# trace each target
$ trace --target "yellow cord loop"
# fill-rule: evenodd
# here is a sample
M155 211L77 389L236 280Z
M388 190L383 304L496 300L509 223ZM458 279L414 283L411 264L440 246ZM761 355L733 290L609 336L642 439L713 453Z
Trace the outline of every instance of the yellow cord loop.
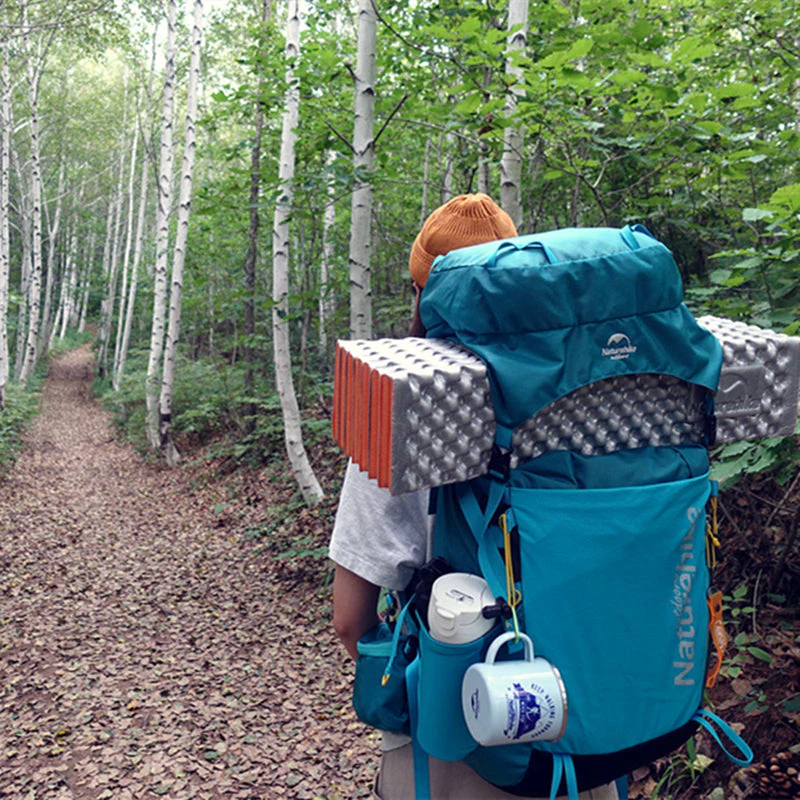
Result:
M520 632L516 609L521 601L521 594L515 585L516 581L514 575L510 532L508 528L506 514L504 513L499 518L499 524L503 534L503 540L505 559L506 586L508 601L512 614L513 628L515 635L515 641L519 641L520 636Z
M709 518L706 523L706 560L708 568L715 568L717 565L717 550L720 546L718 523L718 497L712 496L710 500L711 513Z

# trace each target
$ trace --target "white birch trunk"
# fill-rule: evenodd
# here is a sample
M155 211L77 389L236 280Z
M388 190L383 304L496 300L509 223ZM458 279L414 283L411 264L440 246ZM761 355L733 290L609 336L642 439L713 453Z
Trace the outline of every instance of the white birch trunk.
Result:
M478 144L479 152L477 170L477 191L491 196L490 164L489 161L489 147L485 140L479 139Z
M83 334L86 327L86 323L89 297L91 285L92 270L96 240L96 231L92 230L90 236L88 250L85 255L85 264L83 272L83 279L80 283L81 297L78 325L78 333Z
M504 129L504 145L500 168L501 178L501 206L509 214L518 230L522 229L523 215L521 196L523 129L518 125L510 125ZM520 30L510 33L506 48L506 73L512 90L507 94L505 112L508 117L512 117L516 108L518 98L524 94L522 83L524 76L524 70L514 62L516 55L525 49L527 40L529 0L509 0L509 10L508 25L509 31L518 26L523 26Z
M66 318L66 327L75 327L78 316L78 293L79 289L77 253L78 249L78 243L77 226L73 223L68 245L67 256L67 261L69 265L69 272L67 302L65 318Z
M5 393L9 375L9 359L7 327L10 238L9 222L10 204L9 184L10 176L10 134L12 122L11 113L11 94L9 60L9 46L7 37L2 44L2 63L0 75L2 82L2 98L0 105L2 136L0 143L0 411L5 407Z
M116 377L118 373L126 315L126 306L128 289L129 269L133 239L134 199L139 126L137 120L134 124L133 141L131 147L131 154L129 178L127 197L127 212L125 242L122 264L122 276L120 290L120 303L115 341L114 357L112 371L112 387L117 390Z
M287 18L286 57L287 61L285 110L283 116L279 172L280 192L275 211L273 242L273 333L276 380L282 408L287 452L292 470L306 504L314 506L324 495L310 463L302 440L301 417L292 379L288 314L289 274L289 220L293 196L293 185L295 162L295 142L299 111L299 95L292 66L300 52L300 24L298 0L288 0Z
M160 444L158 412L159 385L159 370L162 358L165 328L168 261L169 227L169 214L172 194L173 162L175 66L176 50L175 40L177 12L177 0L170 0L168 4L168 31L161 124L160 159L156 224L156 256L154 272L154 298L150 348L146 381L147 435L152 449L158 449Z
M121 187L118 183L116 196L111 205L113 222L110 234L110 253L106 278L104 299L101 308L101 318L99 330L99 344L97 361L101 376L105 376L107 363L107 353L116 297L116 288L119 260L119 248L121 219L123 211L122 204ZM69 324L73 323L73 316L77 305L76 288L77 276L72 272L70 277L75 277L75 283L71 282L69 314ZM76 268L73 260L72 269Z
M21 260L19 291L18 295L19 299L17 318L17 328L14 354L14 377L16 381L20 381L25 353L25 343L29 310L29 289L32 255L32 233L31 229L32 211L32 202L29 192L24 190L30 187L30 181L26 180L16 151L12 151L11 156L21 191L20 200L20 226Z
M376 13L372 0L358 0L358 44L355 77L355 114L353 144L354 152L355 187L352 198L349 256L350 278L350 333L353 338L368 339L372 336L371 279L371 222L373 193L369 175L374 166L374 117L376 62Z
M328 338L327 333L328 321L334 312L334 297L329 286L330 275L334 257L335 244L333 233L335 226L336 211L335 204L335 185L329 180L327 188L327 203L325 207L323 225L323 239L320 268L320 280L318 304L319 328L319 345L318 352L324 359L327 355L328 349ZM326 163L328 167L332 167L335 160L335 152L331 150L327 152Z
M187 103L183 160L179 200L177 233L174 250L168 328L164 356L161 389L159 401L159 430L161 450L169 466L175 466L179 460L179 454L171 437L172 404L178 341L180 332L183 277L188 237L192 191L192 182L196 148L196 122L202 38L203 10L202 0L194 0L194 5L189 73L187 91Z
M444 163L441 168L442 176L442 182L440 198L440 204L444 204L455 196L453 178L453 158L452 154L454 143L454 138L451 134L447 134L444 138ZM439 147L441 156L442 150L442 140L440 139Z
M122 242L121 232L123 216L125 212L124 183L126 143L125 119L123 119L120 141L120 155L116 193L114 229L112 244L110 270L106 290L106 312L101 324L100 339L100 347L98 355L98 366L101 377L105 377L108 373L108 353L117 297L117 290L120 265L120 253ZM130 209L127 217L130 218ZM123 297L125 289L123 286Z
M426 143L423 168L422 195L421 202L419 227L421 228L428 216L429 191L430 169L430 163L432 144L430 136L427 136Z
M28 86L30 109L31 175L32 221L31 269L28 290L28 327L23 364L20 375L20 381L26 384L32 375L37 360L41 294L42 258L42 196L43 192L41 170L38 122L38 84L39 76L33 60L27 29L27 5L24 10L26 28L23 38L26 53Z
M139 272L144 239L149 174L149 161L147 157L149 146L149 138L145 132L144 143L144 156L141 164L140 187L136 232L131 273L131 278L125 316L125 322L120 350L119 359L113 378L113 389L118 392L125 369L135 308L135 302L137 293ZM150 117L153 88L154 68L156 49L156 31L152 38L151 63L149 81L146 99L146 107L141 126L146 130Z
M64 187L65 167L65 159L62 159L60 164L56 205L52 221L48 228L48 250L46 274L46 284L38 349L41 353L49 340L51 321L52 300L54 291L57 245L57 240L60 224Z

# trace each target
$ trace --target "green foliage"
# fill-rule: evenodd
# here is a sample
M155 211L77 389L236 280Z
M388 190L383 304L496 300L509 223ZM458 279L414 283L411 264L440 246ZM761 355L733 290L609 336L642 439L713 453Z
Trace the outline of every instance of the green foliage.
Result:
M0 474L8 469L14 462L21 445L21 434L37 412L39 399L37 382L33 381L34 387L25 388L14 382L6 384L5 403L4 408L0 409Z
M800 440L795 436L736 442L724 445L715 450L712 465L712 477L725 488L731 488L743 475L774 472L778 483L782 486L790 478L800 464ZM800 433L800 429L796 429L796 434Z
M56 338L52 346L46 354L48 359L51 360L67 352L94 341L94 337L92 333L87 331L80 333L75 329L68 329L65 334L64 339Z

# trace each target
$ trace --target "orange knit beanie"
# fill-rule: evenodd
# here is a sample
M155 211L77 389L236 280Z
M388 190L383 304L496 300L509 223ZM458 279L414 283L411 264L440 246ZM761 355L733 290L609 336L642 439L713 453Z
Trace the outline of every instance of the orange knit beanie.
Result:
M426 284L433 261L437 256L462 247L516 236L517 232L512 219L487 194L478 193L458 196L437 209L428 217L413 244L409 260L409 270L412 277L420 287Z

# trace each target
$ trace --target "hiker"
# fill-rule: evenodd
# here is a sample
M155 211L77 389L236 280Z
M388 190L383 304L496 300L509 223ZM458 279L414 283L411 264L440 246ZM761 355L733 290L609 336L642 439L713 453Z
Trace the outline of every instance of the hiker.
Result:
M355 661L359 639L378 624L377 605L381 587L401 591L407 587L416 569L426 562L430 524L427 490L393 496L350 461L347 469L329 550L336 567L334 581L334 628L347 651ZM420 297L435 258L457 248L517 236L513 221L485 193L458 196L430 214L414 242L408 261L416 295L413 319L409 336L426 336L419 314ZM429 758L431 797L435 800L488 800L517 797L488 783L462 762L450 762ZM374 796L383 800L414 800L412 745L407 735L383 732L381 766L375 783ZM612 783L580 794L581 800L617 800L618 795Z

